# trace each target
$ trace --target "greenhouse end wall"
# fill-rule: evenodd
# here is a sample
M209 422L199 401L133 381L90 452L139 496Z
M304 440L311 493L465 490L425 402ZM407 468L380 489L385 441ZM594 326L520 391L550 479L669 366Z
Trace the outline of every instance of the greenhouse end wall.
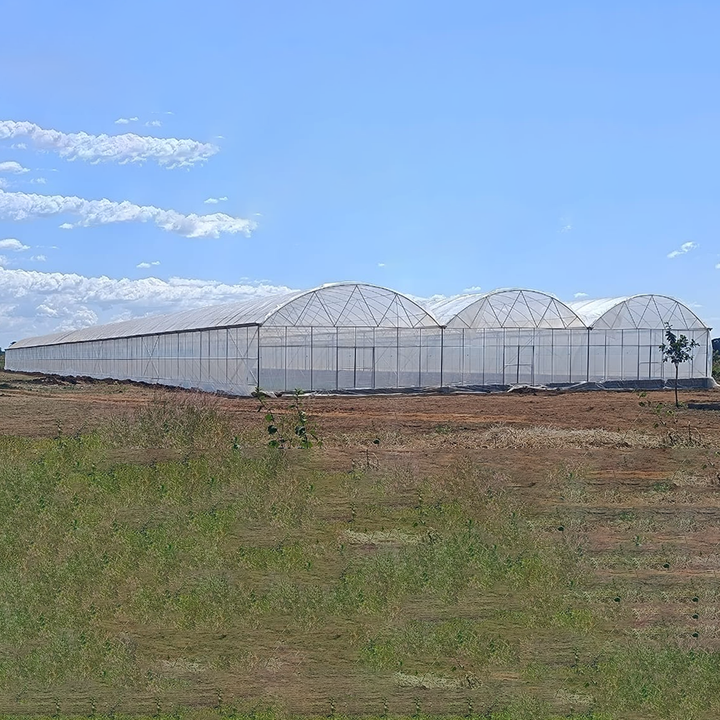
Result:
M586 381L605 382L610 381L633 382L674 378L674 367L662 361L663 330L517 329L381 328L366 327L338 328L242 326L80 342L7 348L6 369L59 375L132 380L248 396L257 386L274 391L311 390L387 389L450 386L567 385ZM710 331L706 330L677 330L698 343L692 361L679 366L681 380L710 378L711 366Z

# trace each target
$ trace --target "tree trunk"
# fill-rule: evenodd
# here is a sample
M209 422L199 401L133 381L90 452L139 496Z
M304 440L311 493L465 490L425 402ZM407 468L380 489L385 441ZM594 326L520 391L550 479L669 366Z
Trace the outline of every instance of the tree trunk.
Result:
M675 364L675 396L676 408L679 408L678 391L678 380L679 368L679 364Z

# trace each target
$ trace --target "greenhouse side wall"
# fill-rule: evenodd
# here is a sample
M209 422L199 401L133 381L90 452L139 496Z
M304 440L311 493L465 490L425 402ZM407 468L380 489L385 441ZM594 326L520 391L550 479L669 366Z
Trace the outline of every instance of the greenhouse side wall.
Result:
M424 328L318 328L242 326L70 343L11 348L6 351L6 369L49 374L130 380L246 395L259 386L272 391L313 390L388 389L448 386L568 385L585 381L626 383L674 379L674 367L662 361L663 330L456 329ZM679 377L685 381L709 379L712 360L709 330L678 330L697 343L692 362L679 365Z
M443 384L463 386L504 386L516 384L570 384L587 380L588 329L563 330L551 329L445 329L444 334L443 351Z
M442 360L442 330L438 328L373 328L365 327L329 328L263 327L260 331L260 385L263 389L277 391L291 391L297 388L306 390L369 389L388 389L438 386L441 382Z
M6 353L6 368L12 370L69 376L84 376L102 379L128 380L245 395L250 393L258 384L258 327L246 327L182 332L94 341L8 349Z
M664 330L657 329L651 330L623 329L625 330L592 330L590 334L590 361L588 379L595 382L618 381L651 380L656 379L665 380L674 378L674 367L663 360L663 354L660 347L665 341ZM711 374L711 366L708 362L710 342L710 330L677 330L677 335L685 335L688 339L697 343L697 347L692 351L692 361L679 364L679 378L684 380L709 378Z

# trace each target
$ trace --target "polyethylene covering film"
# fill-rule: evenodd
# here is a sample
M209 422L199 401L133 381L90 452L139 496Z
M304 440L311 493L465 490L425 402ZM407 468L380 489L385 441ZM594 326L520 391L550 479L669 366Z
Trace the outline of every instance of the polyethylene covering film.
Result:
M513 290L498 290L484 294L469 294L447 299L431 304L430 309L442 325L454 328L518 328L549 329L586 328L585 322L568 306L552 296L538 291L515 289Z
M684 305L668 297L648 295L567 305L547 294L528 290L504 290L484 295L467 295L425 307L392 290L356 283L343 283L298 293L79 330L21 341L6 350L6 368L65 375L134 380L245 395L259 387L274 391L433 387L442 385L490 386L519 384L567 384L585 381L636 381L674 377L674 367L662 361L661 345L666 325L698 342L691 362L680 365L680 378L704 378L710 376L710 330Z

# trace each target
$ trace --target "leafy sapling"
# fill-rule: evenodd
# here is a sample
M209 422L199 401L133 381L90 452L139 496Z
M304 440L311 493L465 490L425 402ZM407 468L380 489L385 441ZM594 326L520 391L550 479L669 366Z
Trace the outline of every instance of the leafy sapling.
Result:
M299 447L307 450L315 445L322 445L322 442L313 428L303 405L302 398L303 393L302 389L296 389L293 394L293 400L289 408L290 416L277 416L264 400L269 395L258 388L253 394L259 401L258 411L266 413L264 417L269 437L268 447L283 449L291 447Z
M693 355L692 350L700 345L694 339L690 340L684 335L676 335L672 330L671 326L667 323L665 331L666 342L660 345L659 348L662 352L663 362L671 362L675 368L675 380L674 384L675 394L675 406L679 408L678 391L679 364L692 360Z

